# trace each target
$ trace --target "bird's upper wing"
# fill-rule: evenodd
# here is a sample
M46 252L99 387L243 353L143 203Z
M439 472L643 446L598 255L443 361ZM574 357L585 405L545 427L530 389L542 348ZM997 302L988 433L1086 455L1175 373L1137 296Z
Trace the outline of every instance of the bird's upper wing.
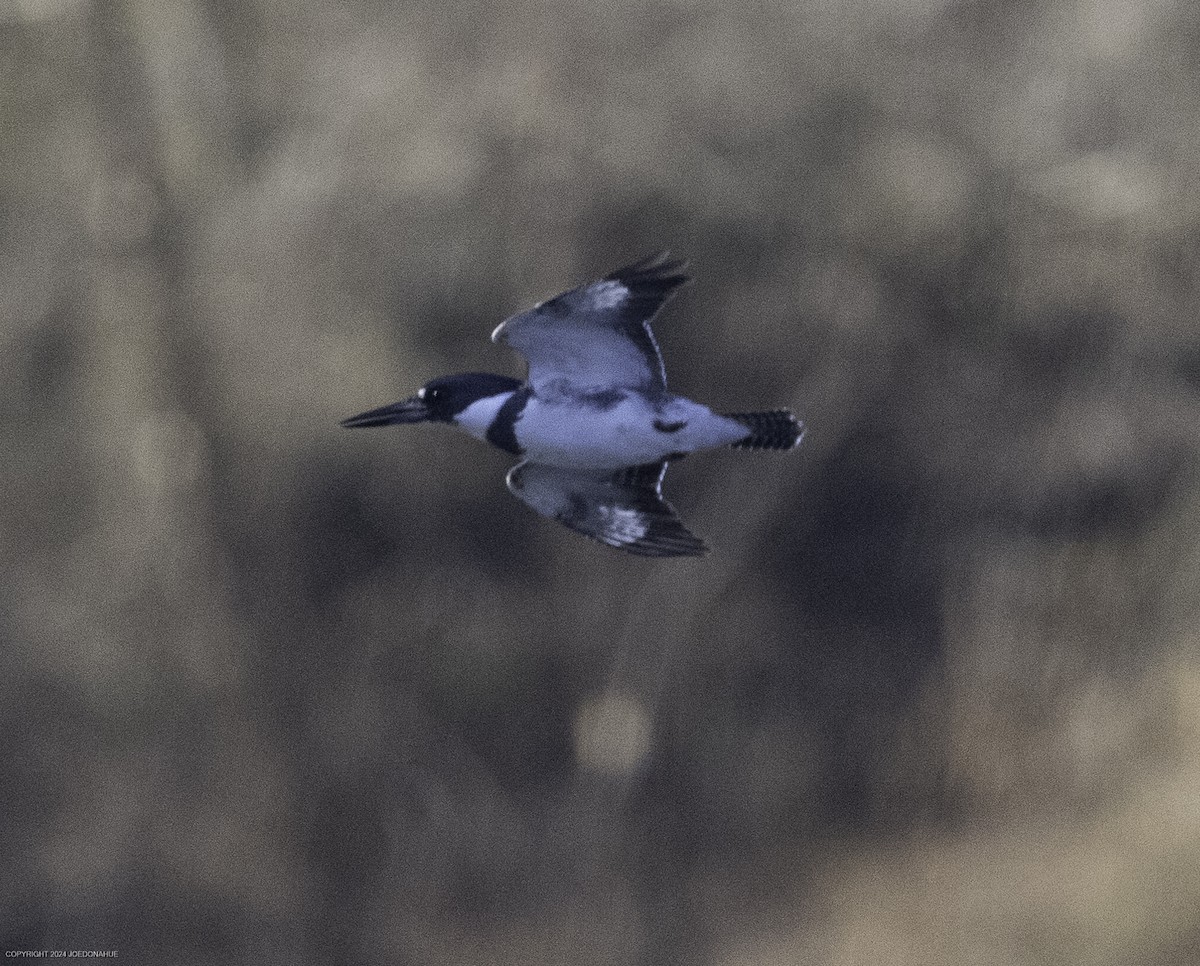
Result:
M565 469L527 461L516 465L509 473L506 482L513 494L539 513L591 538L636 555L659 557L704 555L709 551L705 544L685 527L661 494L661 483L666 467L666 462L635 466L614 472Z
M569 384L572 388L636 388L651 392L665 392L666 381L662 358L650 328L650 321L672 293L689 279L684 273L685 263L671 260L663 253L622 268L600 280L563 293L501 323L492 334L493 341L503 341L525 357L529 365L528 381L536 391L552 383Z

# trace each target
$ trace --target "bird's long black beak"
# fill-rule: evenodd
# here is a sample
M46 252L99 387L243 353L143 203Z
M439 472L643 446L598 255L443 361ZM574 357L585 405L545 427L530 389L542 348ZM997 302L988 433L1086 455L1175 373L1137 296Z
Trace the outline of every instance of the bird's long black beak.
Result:
M364 412L341 421L340 425L345 428L358 428L375 427L396 424L412 424L424 422L429 418L428 408L423 401L416 397L411 398L386 406Z

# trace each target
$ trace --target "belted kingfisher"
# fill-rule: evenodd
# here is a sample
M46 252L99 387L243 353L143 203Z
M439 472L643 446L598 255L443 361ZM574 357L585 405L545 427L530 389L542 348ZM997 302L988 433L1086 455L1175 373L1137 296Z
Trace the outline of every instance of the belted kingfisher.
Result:
M702 404L667 392L664 364L649 324L660 308L686 280L685 265L663 253L619 269L597 281L564 292L502 322L492 333L492 341L507 343L529 363L526 380L475 372L440 377L427 383L411 398L348 418L340 425L351 428L430 422L446 422L523 459L506 475L507 488L535 511L589 537L631 553L646 556L698 556L709 552L705 544L685 527L660 491L668 462L700 449L724 446L746 449L790 450L801 442L804 426L787 410L718 414Z

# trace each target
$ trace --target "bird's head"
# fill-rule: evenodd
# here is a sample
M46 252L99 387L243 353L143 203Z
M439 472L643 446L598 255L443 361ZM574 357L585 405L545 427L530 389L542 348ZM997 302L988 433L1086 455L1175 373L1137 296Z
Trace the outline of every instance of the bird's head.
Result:
M362 428L396 424L412 424L430 421L451 423L465 409L478 400L513 391L521 385L520 381L514 378L487 373L463 373L433 379L420 388L414 395L397 403L364 412L343 420L341 426L348 428Z

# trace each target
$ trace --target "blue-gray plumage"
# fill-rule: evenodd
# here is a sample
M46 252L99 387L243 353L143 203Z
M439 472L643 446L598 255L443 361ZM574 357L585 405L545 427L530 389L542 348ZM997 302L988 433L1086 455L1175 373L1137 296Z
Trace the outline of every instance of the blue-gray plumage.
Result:
M526 381L485 373L467 373L433 379L409 399L351 417L342 426L361 427L424 422L446 422L525 460L508 473L507 487L534 510L588 536L631 553L649 556L695 556L708 552L704 544L684 526L660 492L667 461L697 450L725 445L737 448L787 450L800 443L804 426L787 410L718 414L702 404L668 393L664 365L649 322L686 278L685 265L662 254L623 268L600 280L563 293L501 323L491 336L522 354L529 364Z

